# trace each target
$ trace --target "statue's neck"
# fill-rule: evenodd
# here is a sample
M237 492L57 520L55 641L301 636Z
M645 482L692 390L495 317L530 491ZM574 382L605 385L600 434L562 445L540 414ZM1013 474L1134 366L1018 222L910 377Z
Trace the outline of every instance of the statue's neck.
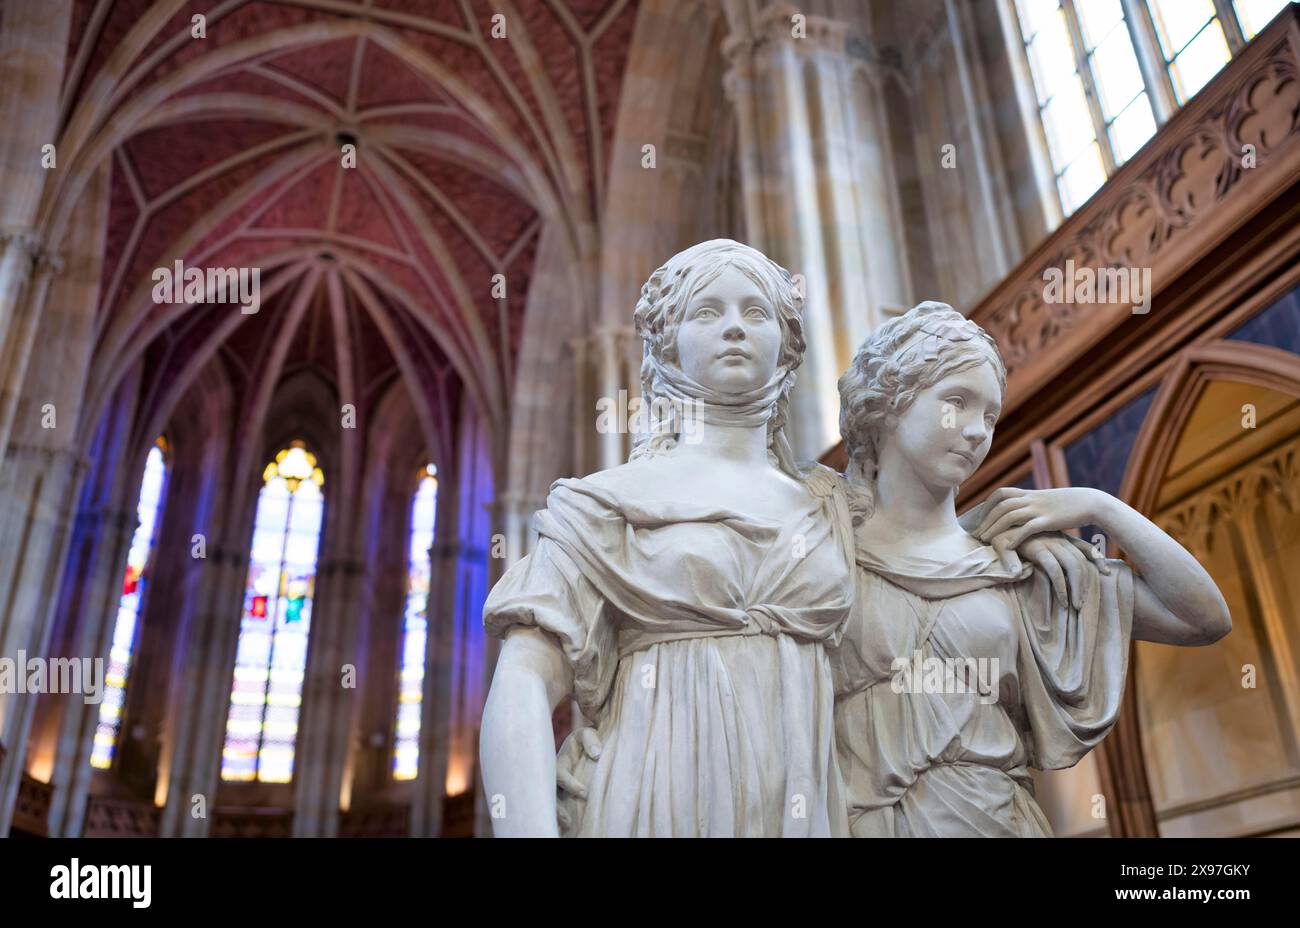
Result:
M696 456L713 460L724 460L738 463L767 465L768 461L768 432L766 424L752 427L714 424L696 420L690 430L680 435L676 453L685 456Z
M883 537L894 537L900 540L929 540L964 532L958 521L955 509L955 488L931 486L922 481L900 456L883 455L878 469L875 491L875 511L872 517Z

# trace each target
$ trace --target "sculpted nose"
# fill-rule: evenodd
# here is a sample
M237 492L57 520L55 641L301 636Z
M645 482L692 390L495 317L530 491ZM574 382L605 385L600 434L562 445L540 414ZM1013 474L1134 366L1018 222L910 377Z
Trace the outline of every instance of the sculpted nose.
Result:
M987 427L982 420L977 420L967 423L962 431L962 435L973 445L978 445L984 441L988 435L988 431Z

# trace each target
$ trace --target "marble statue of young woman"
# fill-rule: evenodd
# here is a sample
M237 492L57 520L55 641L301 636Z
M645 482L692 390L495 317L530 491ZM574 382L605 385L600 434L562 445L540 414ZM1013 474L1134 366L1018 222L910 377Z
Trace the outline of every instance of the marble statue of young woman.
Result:
M1212 579L1190 554L1136 511L1101 491L1084 488L996 491L982 508L973 533L959 525L953 504L959 486L980 465L989 449L1005 390L1005 370L992 339L945 303L923 303L870 335L840 381L842 433L850 459L847 475L857 535L857 595L852 617L831 657L836 689L836 739L854 836L1045 836L1051 829L1033 797L1029 770L1070 767L1099 742L1115 723L1125 682L1130 638L1180 645L1212 644L1230 630L1229 610ZM1094 524L1133 561L1086 562L1071 574L1071 597L1057 598L1045 571L1002 558L1032 534Z
M557 833L556 764L551 718L554 707L572 694L599 736L599 758L580 756L581 801L566 818L565 834L592 836L805 836L846 834L845 803L833 745L832 686L824 645L837 637L848 615L853 593L852 527L846 501L831 470L795 467L783 430L788 392L803 354L802 299L787 272L747 245L717 239L688 248L655 271L642 290L634 321L644 341L643 398L652 412L652 427L638 436L630 463L579 479L557 480L537 518L538 546L495 585L484 608L485 627L504 638L481 726L481 768L496 835L544 835ZM689 440L680 440L685 417L692 417Z
M634 317L644 344L642 396L654 414L650 428L638 436L630 463L581 479L557 480L536 523L540 539L534 552L507 572L490 594L483 613L487 630L505 638L482 721L481 768L496 835L555 835L558 816L565 835L805 836L847 834L846 804L833 741L833 688L825 647L837 640L849 615L854 589L853 530L842 479L824 467L796 467L783 432L789 390L804 350L801 295L787 272L747 245L717 239L688 248L655 271L644 287ZM558 766L552 739L551 710L572 693L593 726L569 737ZM1057 572L1077 551L1034 539L1020 547L1025 556ZM556 807L557 779L565 802Z

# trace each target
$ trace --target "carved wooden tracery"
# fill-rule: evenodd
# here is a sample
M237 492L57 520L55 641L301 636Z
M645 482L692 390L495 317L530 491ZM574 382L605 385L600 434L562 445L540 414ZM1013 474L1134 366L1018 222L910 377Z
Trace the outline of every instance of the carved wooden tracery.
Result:
M1274 24L1182 110L1083 207L1030 255L969 314L996 338L1009 371L1008 409L1025 401L1040 386L1131 316L1131 306L1117 303L1047 303L1044 297L1044 272L1073 260L1075 267L1149 267L1156 295L1200 256L1300 174L1300 23L1294 11Z

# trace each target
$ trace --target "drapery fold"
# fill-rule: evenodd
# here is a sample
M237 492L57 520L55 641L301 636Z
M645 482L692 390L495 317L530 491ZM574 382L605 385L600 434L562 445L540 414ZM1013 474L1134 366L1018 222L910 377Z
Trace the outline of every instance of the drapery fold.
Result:
M833 689L825 645L838 640L853 600L853 538L848 506L832 471L817 466L805 475L809 505L783 523L762 521L706 504L658 500L587 480L558 480L534 522L540 538L535 551L510 569L492 591L484 608L485 628L502 637L514 626L537 626L555 637L574 669L576 696L585 715L595 722L603 747L599 761L579 758L571 772L588 786L586 802L565 796L574 835L808 836L846 834L845 803L833 742Z
M863 836L974 835L993 836L1049 835L1051 829L1033 797L1029 768L1050 769L1072 766L1107 734L1117 719L1126 676L1133 615L1133 575L1123 562L1111 561L1108 575L1090 563L1085 572L1081 610L1057 603L1047 577L1029 564L1010 571L987 546L953 560L890 554L862 539L857 548L857 599L840 646L830 651L837 695L836 724L839 757L849 796L851 832ZM987 691L947 684L936 691L916 669L942 666L993 671Z

